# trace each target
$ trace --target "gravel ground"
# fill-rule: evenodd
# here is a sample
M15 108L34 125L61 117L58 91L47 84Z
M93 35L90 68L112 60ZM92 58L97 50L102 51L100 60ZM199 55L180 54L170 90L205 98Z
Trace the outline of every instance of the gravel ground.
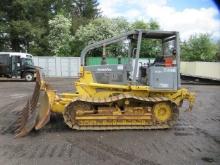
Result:
M32 132L29 136L19 139L15 139L13 134L15 121L18 113L25 104L28 97L33 91L34 83L30 83L19 81L10 82L2 81L0 83L0 164L4 165L19 164L25 165L34 164L46 165L67 164L81 165L90 164L102 164L117 165L121 164L162 165L203 164L220 165L220 86L185 86L196 92L197 96L196 102L192 112L187 112L181 111L180 118L177 124L173 129L165 130L134 130L112 131L75 131L70 129L62 122L62 118L56 118L43 129L38 132ZM73 91L72 79L51 79L47 79L58 92L69 91Z

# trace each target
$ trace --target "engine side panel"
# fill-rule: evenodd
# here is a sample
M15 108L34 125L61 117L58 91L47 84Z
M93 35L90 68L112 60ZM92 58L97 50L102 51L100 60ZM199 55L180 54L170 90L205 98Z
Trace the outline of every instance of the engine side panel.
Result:
M104 84L127 84L128 80L128 73L129 69L128 65L120 64L116 64L118 65L99 65L89 66L85 66L85 70L87 71L91 71L91 72L93 76L94 82Z
M148 77L149 75L148 82L149 86L154 89L164 89L173 90L177 90L177 77L178 79L177 72L177 68L175 67L170 67L154 66L150 66L148 70Z

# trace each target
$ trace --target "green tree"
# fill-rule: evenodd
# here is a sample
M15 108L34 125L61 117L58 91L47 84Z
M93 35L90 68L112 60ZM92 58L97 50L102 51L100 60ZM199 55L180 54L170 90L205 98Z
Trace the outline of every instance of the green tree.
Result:
M131 24L131 28L134 29L148 29L149 27L147 23L143 21L139 20L136 20L135 22Z
M149 29L152 30L156 30L160 29L160 26L158 22L152 19L151 19L148 24L149 24Z
M142 41L140 53L140 57L147 58L153 58L159 53L157 52L161 52L161 44L159 40L145 39L142 40ZM159 24L155 21L154 20L150 20L148 23L144 21L138 20L136 20L131 26L132 29L137 29L154 30L158 30L160 28Z
M49 19L50 15L48 13L50 6L49 0L1 0L0 3L0 30L0 37L1 50L25 51L40 53L37 47L41 47L41 52L47 53L47 46L48 44L46 39L47 33L47 23ZM5 43L8 45L2 45L1 43Z
M1 0L0 3L0 51L12 50L13 51L27 51L35 55L49 55L51 54L50 50L48 46L49 24L48 23L52 18L58 14L63 14L67 18L71 19L71 27L73 35L80 25L84 25L88 23L91 19L96 18L99 14L98 4L97 0Z
M98 18L93 20L88 24L85 26L80 26L80 28L76 31L75 38L74 43L73 41L72 47L76 50L77 50L78 47L78 51L76 51L75 50L76 55L79 55L81 50L87 45L94 42L109 38L120 34L129 30L129 24L126 19L122 18L117 18L113 19L102 17L103 18ZM112 53L111 53L114 49L115 51L117 50L119 45L115 44L116 45L112 45L110 49L109 47L108 49L110 52L110 54L114 54ZM97 49L94 54L99 55L100 55L101 50L99 49Z
M53 54L59 56L66 56L71 54L70 42L71 42L73 37L72 36L70 31L71 25L71 21L67 18L62 15L56 15L53 19L49 21L50 31L48 36L49 40L49 46Z
M216 44L212 41L210 35L206 34L201 34L197 35L192 35L189 39L188 41L185 41L181 43L181 56L182 60L189 61L215 61L216 59L217 48Z
M71 30L74 35L76 31L81 25L85 25L91 21L89 20L96 18L100 16L100 11L98 7L99 4L97 0L57 0L57 12L60 13L60 12L66 16L66 17L71 18L72 24Z
M220 62L220 40L218 40L216 44L217 49L216 56L216 61Z
M128 31L130 30L139 29L154 29L154 30L159 28L159 24L155 21L151 21L148 23L138 20L131 24L124 18L122 17L117 18L113 19L102 17L103 18L99 18L95 19L85 26L81 26L76 32L74 41L72 45L72 49L73 47L75 51L78 48L80 48L76 55L79 55L81 50L87 45L96 41L98 41L115 36ZM145 39L147 40L143 40L141 47L141 51L140 56L143 57L153 57L158 53L159 41L157 40L154 41ZM121 51L123 48L123 43L116 43L106 48L107 51L109 56L116 56L125 54ZM91 53L100 56L102 50L100 49L97 49Z
M159 23L152 19L148 22L146 22L142 20L137 20L131 24L131 29L139 29L152 30L156 30L160 29L160 27Z
M103 18L99 18L95 19L85 26L81 26L77 31L75 35L75 37L77 40L85 42L85 44L87 44L95 41L99 41L104 39L109 38L122 33L128 30L129 28L129 23L123 18L109 19L111 18L101 17Z

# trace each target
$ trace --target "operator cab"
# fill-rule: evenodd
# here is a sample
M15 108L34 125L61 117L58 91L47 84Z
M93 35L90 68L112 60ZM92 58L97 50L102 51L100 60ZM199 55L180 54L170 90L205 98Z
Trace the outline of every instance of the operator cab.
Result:
M157 31L137 30L133 30L135 31L128 32L122 35L118 36L95 43L87 46L81 53L81 64L84 66L85 70L91 71L95 82L105 84L134 84L139 85L148 86L153 89L172 90L176 90L180 87L179 66L179 33L174 31ZM102 48L102 60L99 65L87 66L85 57L93 50ZM126 55L122 58L120 54L118 56L118 63L108 64L107 59L108 55L112 56L112 54L116 57L114 46L122 51L120 53ZM145 56L144 59L140 59L143 52L151 49L155 54L151 55L148 51L149 56ZM145 46L149 49L144 50ZM154 60L149 60L149 58L153 58Z
M178 83L177 85L178 79L177 68L176 55L176 51L174 48L172 51L172 55L170 52L168 55L157 55L152 63L148 63L144 65L143 66L141 62L140 64L138 73L138 79L137 81L141 84L146 84L153 88L158 89L177 89L178 87Z

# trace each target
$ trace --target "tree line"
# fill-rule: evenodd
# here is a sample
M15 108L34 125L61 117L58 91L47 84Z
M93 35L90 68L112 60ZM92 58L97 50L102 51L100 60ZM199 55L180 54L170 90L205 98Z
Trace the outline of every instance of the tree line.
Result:
M99 16L98 4L97 0L1 0L0 3L0 50L3 51L9 50L16 51L27 51L35 55L52 55L51 50L48 45L49 45L49 35L51 32L49 25L49 21L54 19L59 13L71 20L71 27L70 32L73 36L79 26L87 24L90 20L95 18Z
M99 4L97 0L0 0L0 51L9 51L28 52L34 55L43 56L57 55L58 56L79 56L82 49L87 45L93 42L112 37L133 29L146 29L155 30L160 29L159 23L152 19L148 22L141 20L137 20L131 23L123 17L115 18L109 18L103 17L99 8ZM181 52L182 60L191 61L220 61L220 41L214 42L209 34L199 34L197 35L193 35L186 41L181 42ZM158 41L154 41L144 40L141 49L141 57L153 57L157 54L158 48L157 50ZM115 44L107 48L110 55L117 55L122 47L120 44ZM92 54L100 55L101 51L100 49L96 49Z

